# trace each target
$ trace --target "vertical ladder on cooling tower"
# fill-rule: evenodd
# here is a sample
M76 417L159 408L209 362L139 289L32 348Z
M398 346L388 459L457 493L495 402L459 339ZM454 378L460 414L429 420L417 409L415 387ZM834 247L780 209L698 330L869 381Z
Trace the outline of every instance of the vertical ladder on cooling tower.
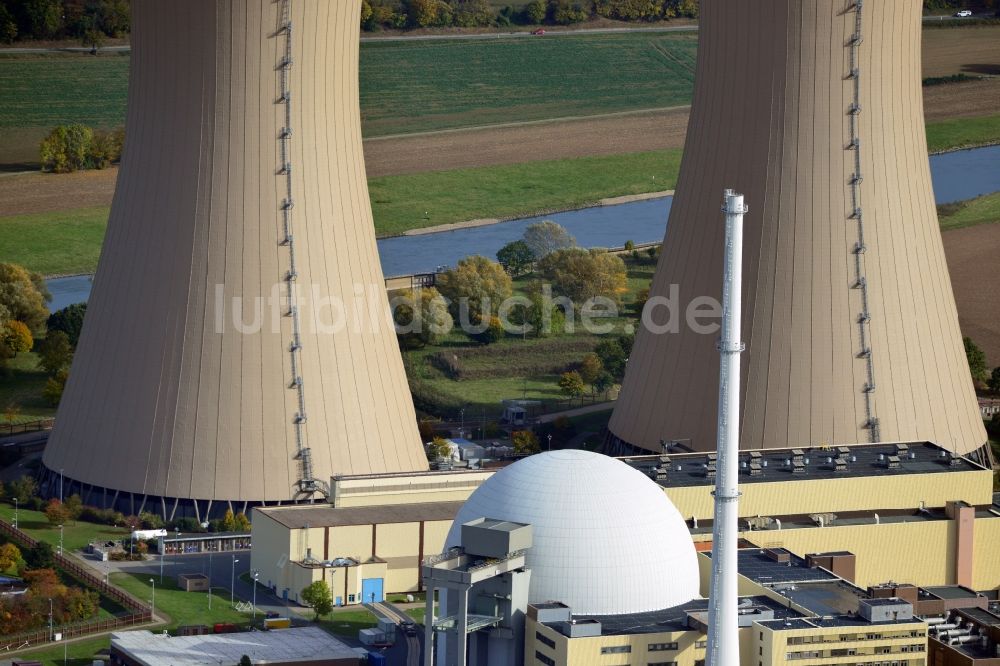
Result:
M300 320L295 283L297 276L295 242L293 233L292 212L294 205L292 193L292 168L290 152L290 143L292 135L291 112L291 92L289 86L289 72L292 66L292 41L291 0L281 0L279 35L284 35L284 51L277 65L280 95L277 102L284 106L284 123L278 134L280 153L279 177L284 178L285 196L280 205L283 232L281 243L288 251L288 270L284 277L288 306L287 316L291 317L292 329L292 341L289 347L291 375L290 387L296 391L297 411L293 418L297 449L296 456L299 466L298 497L307 497L319 493L325 497L329 496L328 484L315 479L313 475L310 450L306 441L306 431L305 389L302 376Z
M878 420L874 410L874 393L876 389L874 363L870 342L870 318L868 282L865 273L864 255L866 251L864 217L861 202L860 190L862 181L861 158L861 140L859 130L859 116L861 112L861 77L859 51L863 38L862 28L863 0L855 0L848 10L855 13L854 30L848 42L850 70L848 76L853 85L852 101L848 108L849 138L847 149L853 152L854 160L853 171L849 180L851 199L851 211L848 218L856 224L857 238L852 250L855 275L854 288L860 291L861 307L856 320L859 332L859 348L857 356L865 361L866 371L866 380L862 390L866 414L865 426L868 430L871 442L878 442L880 438Z

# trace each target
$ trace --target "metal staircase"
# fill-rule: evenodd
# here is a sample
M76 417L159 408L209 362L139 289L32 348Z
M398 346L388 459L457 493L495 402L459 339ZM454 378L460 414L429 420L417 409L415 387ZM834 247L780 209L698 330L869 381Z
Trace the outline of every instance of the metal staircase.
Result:
M312 469L311 454L306 439L305 387L301 374L301 350L300 320L295 283L297 276L295 245L293 226L292 166L289 147L292 136L291 109L292 97L289 85L289 73L293 64L292 45L291 0L281 0L280 21L277 36L284 36L284 52L277 65L280 95L276 103L284 106L284 123L278 133L280 152L280 164L276 174L285 181L285 196L280 205L283 236L280 245L288 250L288 270L284 276L288 308L286 316L290 317L292 326L292 341L289 347L291 375L290 388L296 390L297 410L293 418L297 450L295 457L299 466L296 499L308 499L318 494L329 498L329 485L314 478Z

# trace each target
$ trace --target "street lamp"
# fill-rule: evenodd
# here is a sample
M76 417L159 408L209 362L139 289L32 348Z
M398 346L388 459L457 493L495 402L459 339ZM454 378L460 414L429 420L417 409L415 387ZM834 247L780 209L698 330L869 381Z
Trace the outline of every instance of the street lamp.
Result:
M53 602L51 598L48 599L50 605L49 620L49 641L53 640L54 635L53 630Z
M163 570L165 554L166 546L164 537L160 535L159 540L159 546L160 574L160 581L162 585L163 579Z
M14 515L13 526L16 530L18 526L18 498L14 496L13 500L15 504L15 510Z
M60 490L59 495L60 503L63 503L63 468L60 468L59 472L60 474Z
M233 554L232 559L232 565L231 588L231 606L234 606L234 599L235 577L235 564L239 562L239 560Z
M551 451L552 438L552 434L549 434L547 438L548 440L548 450Z
M178 557L180 553L180 548L181 548L179 540L179 528L175 528L175 564L179 564L179 559Z
M151 606L151 620L155 618L155 579L151 577L149 581L152 587Z
M64 526L60 524L59 526L60 534L58 554L61 556L63 555L63 542Z
M255 626L256 614L256 591L257 583L259 576L259 571L254 570L252 575L253 579L253 588L252 607L253 605L252 614L252 622Z

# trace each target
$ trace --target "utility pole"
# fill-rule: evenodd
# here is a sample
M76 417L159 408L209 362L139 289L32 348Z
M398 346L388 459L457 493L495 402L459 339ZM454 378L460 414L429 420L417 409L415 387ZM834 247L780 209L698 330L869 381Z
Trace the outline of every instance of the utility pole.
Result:
M233 554L232 559L232 565L231 588L231 606L235 606L234 600L235 578L235 564L239 562L239 560Z

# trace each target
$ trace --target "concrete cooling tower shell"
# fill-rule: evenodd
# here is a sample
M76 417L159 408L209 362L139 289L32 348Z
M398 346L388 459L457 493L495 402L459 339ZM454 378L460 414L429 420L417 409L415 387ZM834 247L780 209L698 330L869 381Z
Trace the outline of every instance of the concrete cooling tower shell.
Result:
M330 475L426 470L412 402L392 325L376 245L362 151L358 81L360 0L185 0L169 2L138 0L132 3L133 29L126 144L106 237L75 362L43 461L50 473L64 472L66 491L81 492L85 502L115 504L131 510L206 512L209 502L278 502L320 491Z
M676 442L701 452L715 448L718 383L717 329L697 331L686 321L685 308L698 296L721 298L724 224L720 209L723 190L730 187L745 195L744 340L741 448L749 449L898 440L931 440L962 455L978 450L987 442L964 353L932 192L922 109L920 69L921 2L917 1L775 0L747 3L702 0L695 93L679 181L651 294L669 298L673 284L679 291L675 332L655 333L640 327L610 428L609 449L660 451L663 443ZM651 312L654 324L668 324L668 307Z

